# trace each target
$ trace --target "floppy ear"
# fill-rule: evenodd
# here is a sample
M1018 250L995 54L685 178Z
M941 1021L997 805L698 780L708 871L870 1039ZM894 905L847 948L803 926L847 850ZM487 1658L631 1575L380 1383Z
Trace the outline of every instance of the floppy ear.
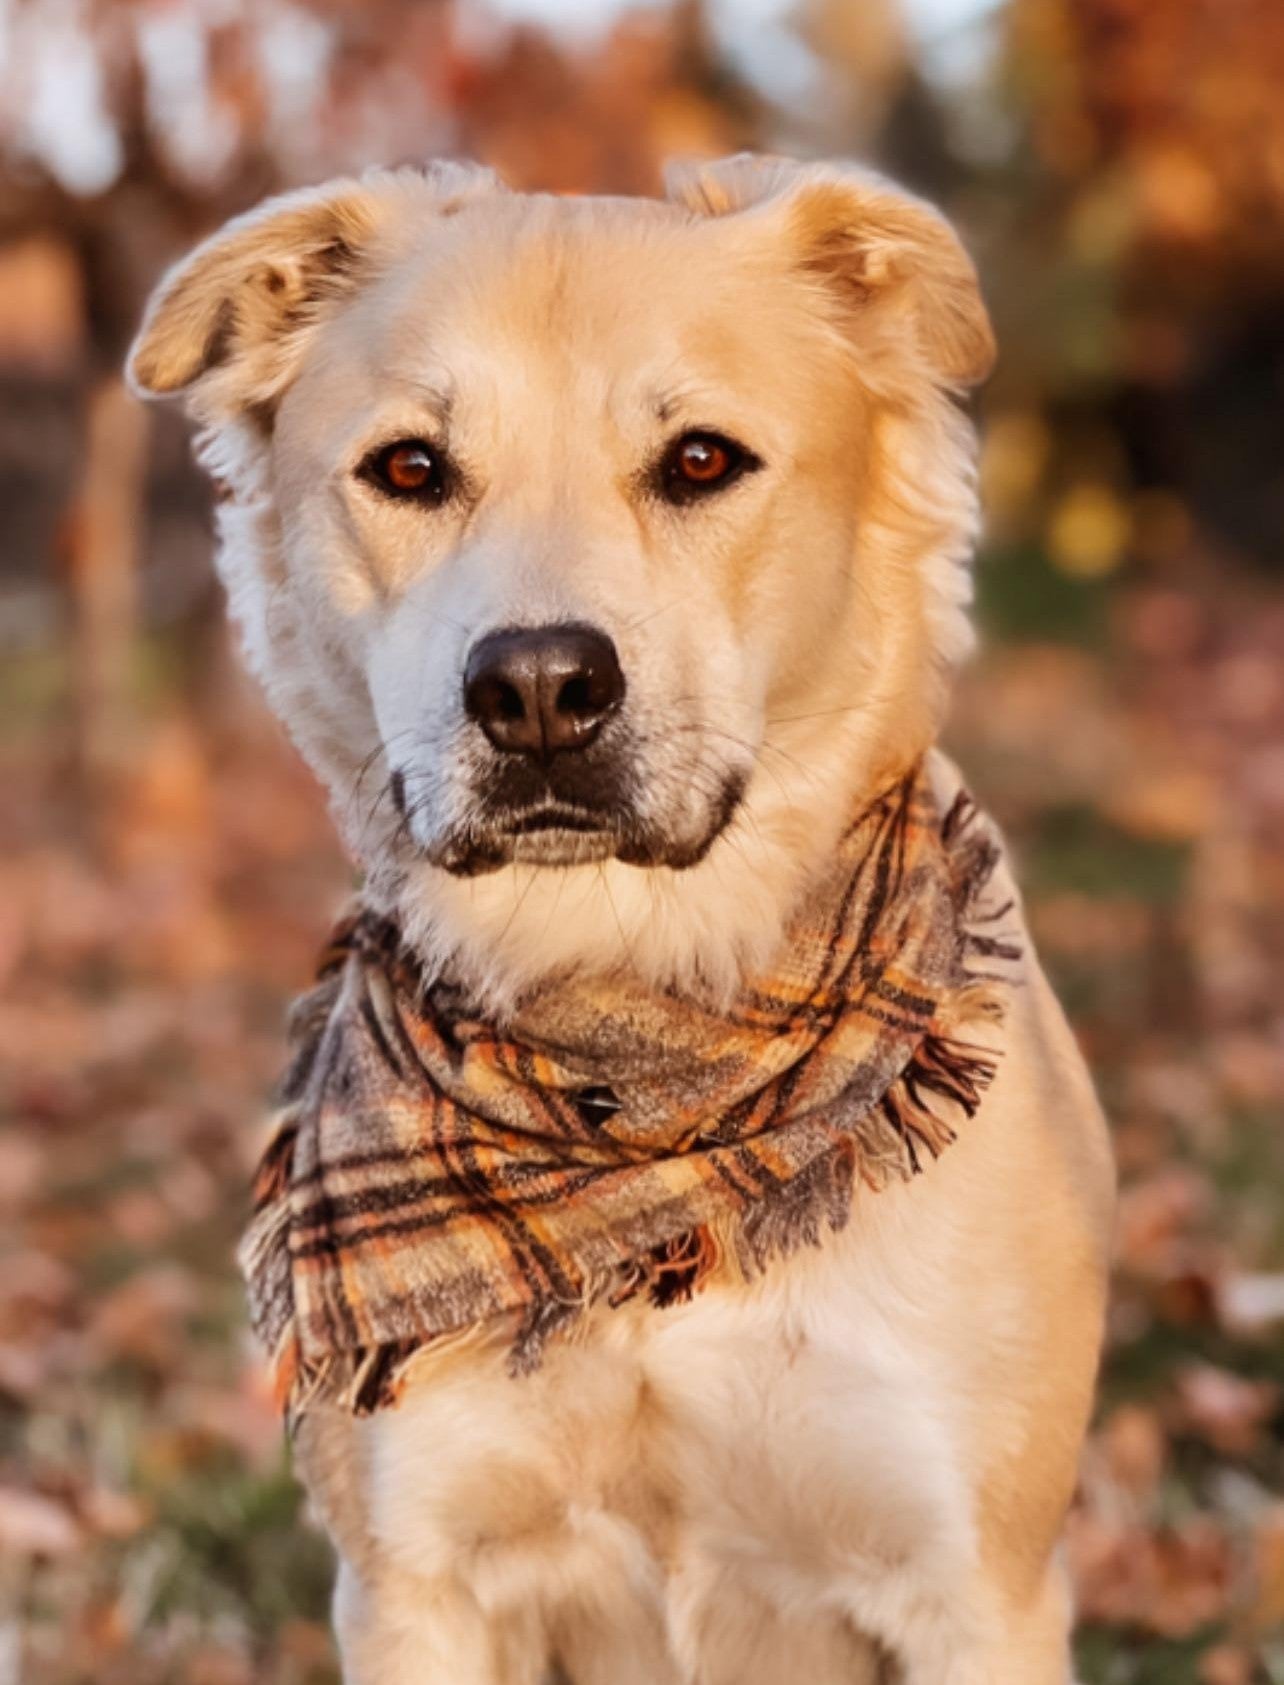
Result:
M272 404L294 372L306 333L334 302L352 292L361 278L375 268L390 236L417 214L447 214L467 200L501 187L492 172L471 165L437 164L426 169L389 170L280 195L226 224L167 274L155 290L128 359L127 376L137 394L147 397L168 396L200 386L212 409L235 410Z
M929 374L943 387L966 388L988 376L996 356L993 335L973 265L947 220L930 206L869 171L833 164L801 165L777 157L743 154L710 163L675 166L667 174L668 195L693 211L710 216L735 215L775 219L775 234L801 271L825 284L845 310L902 318Z

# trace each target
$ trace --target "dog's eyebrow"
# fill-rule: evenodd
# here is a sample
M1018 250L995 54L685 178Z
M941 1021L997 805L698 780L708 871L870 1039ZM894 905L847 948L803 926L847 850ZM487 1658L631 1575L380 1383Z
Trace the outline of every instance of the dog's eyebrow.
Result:
M680 386L673 386L656 390L651 401L653 410L660 423L666 423L682 410L689 409L699 396L692 388Z
M432 415L435 422L444 430L449 426L453 409L455 395L453 387L428 384L407 376L395 376L395 381Z

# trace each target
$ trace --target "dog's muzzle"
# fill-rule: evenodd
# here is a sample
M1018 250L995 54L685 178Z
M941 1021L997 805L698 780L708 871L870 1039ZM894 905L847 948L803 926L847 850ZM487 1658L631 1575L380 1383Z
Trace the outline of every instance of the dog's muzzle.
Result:
M616 858L637 866L685 868L701 859L733 815L743 793L743 778L729 778L698 834L681 836L641 817L636 748L625 715L626 680L614 643L605 633L583 622L563 622L534 627L507 627L484 634L470 649L462 679L462 711L484 741L472 780L473 804L467 821L424 851L434 863L457 875L478 875L515 861L548 866L568 866ZM394 774L393 795L406 819L405 780Z

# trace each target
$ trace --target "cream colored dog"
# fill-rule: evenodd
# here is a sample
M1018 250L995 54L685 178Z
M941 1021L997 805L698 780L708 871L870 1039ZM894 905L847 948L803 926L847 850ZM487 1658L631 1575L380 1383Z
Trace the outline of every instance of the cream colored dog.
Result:
M210 239L159 287L131 360L141 393L185 393L222 491L220 564L253 670L332 797L350 846L431 963L451 958L500 1013L532 979L605 966L724 995L746 965L763 963L859 801L932 747L954 668L968 650L969 555L976 519L972 430L953 396L989 371L993 342L971 264L941 217L881 180L847 168L742 158L676 173L667 202L510 195L485 170L456 166L375 174L274 200ZM1077 1050L1027 943L998 1079L955 1147L913 1183L857 1196L848 1228L743 1287L710 1288L682 1307L602 1310L532 1378L512 1380L486 1331L448 1357L421 1359L402 1405L361 1422L329 1411L305 1417L300 1466L341 1556L335 1612L347 1679L361 1685L756 1685L893 1680L909 1685L1066 1685L1071 1614L1057 1545L1091 1397L1102 1321L1112 1180L1104 1128Z

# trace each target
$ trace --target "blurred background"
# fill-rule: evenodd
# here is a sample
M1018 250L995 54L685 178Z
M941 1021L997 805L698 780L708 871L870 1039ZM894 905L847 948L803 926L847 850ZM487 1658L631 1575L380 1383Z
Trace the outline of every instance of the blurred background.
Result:
M127 397L118 370L147 289L163 266L219 221L276 188L377 162L473 154L525 187L651 191L662 157L755 146L869 158L946 204L976 251L999 329L1003 361L981 404L988 527L977 580L986 647L964 684L951 735L976 789L1014 838L1041 949L1097 1072L1114 1124L1124 1184L1109 1354L1071 1534L1087 1685L1255 1685L1284 1681L1284 240L1284 6L1270 0L688 0L632 8L603 0L0 0L0 836L0 1109L0 1685L323 1685L334 1680L325 1625L328 1555L306 1525L247 1341L231 1258L263 1098L281 1063L282 1018L348 880L318 795L229 656L210 558L209 491L188 463L184 425Z

